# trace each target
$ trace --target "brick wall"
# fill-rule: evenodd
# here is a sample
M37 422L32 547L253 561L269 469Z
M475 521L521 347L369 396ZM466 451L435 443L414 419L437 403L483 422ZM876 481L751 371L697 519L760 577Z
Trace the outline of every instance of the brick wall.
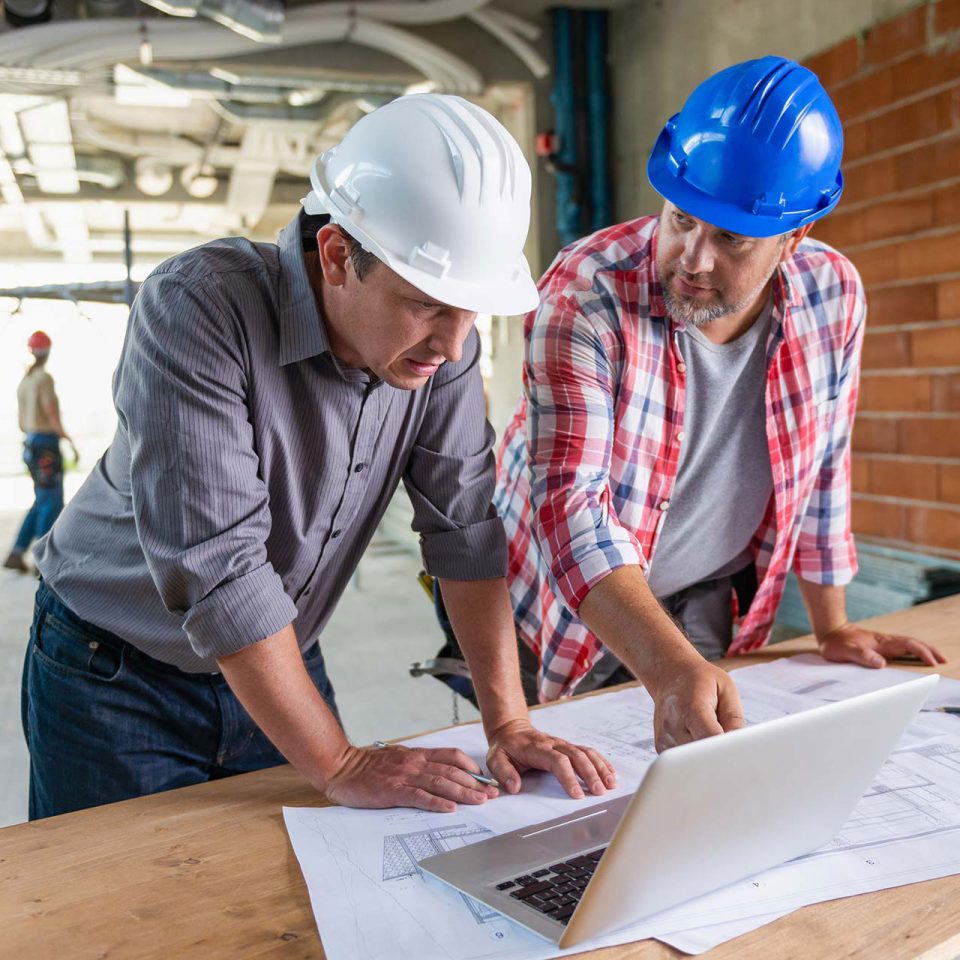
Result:
M847 254L862 273L869 307L859 409L853 440L854 529L859 538L960 559L960 0L932 0L807 59L832 95L845 128L845 193L836 211L814 230L814 235Z

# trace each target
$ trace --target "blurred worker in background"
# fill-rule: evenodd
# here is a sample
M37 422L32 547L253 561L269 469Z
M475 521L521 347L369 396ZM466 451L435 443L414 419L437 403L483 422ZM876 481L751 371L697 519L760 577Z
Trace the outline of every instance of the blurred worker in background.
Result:
M72 440L63 429L53 378L45 369L52 344L50 337L42 331L36 331L28 339L27 346L35 359L18 386L17 395L19 426L25 435L24 458L34 484L34 501L21 526L12 549L4 562L4 568L26 572L30 569L23 557L33 541L45 535L61 512L64 502L63 479L63 461L60 449L60 439L66 440L71 446L75 461L80 459Z

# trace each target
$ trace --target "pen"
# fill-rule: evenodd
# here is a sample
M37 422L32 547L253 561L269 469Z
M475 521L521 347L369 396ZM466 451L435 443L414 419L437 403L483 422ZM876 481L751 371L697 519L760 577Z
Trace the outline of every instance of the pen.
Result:
M481 774L474 773L470 771L465 771L480 784L492 786L498 789L500 788L500 784L495 778ZM389 744L381 740L376 740L373 744L374 747L380 749L387 747Z
M940 707L924 708L920 712L937 712L951 715L960 716L960 706L938 706Z

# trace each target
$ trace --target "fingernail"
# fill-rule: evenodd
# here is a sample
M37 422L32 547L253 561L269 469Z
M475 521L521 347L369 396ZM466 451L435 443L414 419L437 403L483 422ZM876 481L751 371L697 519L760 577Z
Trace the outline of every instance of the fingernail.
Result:
M573 793L574 798L581 799L584 795L582 789L575 787Z

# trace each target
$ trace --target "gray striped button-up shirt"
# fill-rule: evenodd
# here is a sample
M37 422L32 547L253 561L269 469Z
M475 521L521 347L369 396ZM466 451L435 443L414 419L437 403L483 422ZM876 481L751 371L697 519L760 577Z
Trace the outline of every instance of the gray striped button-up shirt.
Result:
M113 388L119 420L116 437L35 553L41 573L53 590L82 618L116 634L148 654L190 672L217 671L216 657L233 653L293 623L302 649L312 644L327 621L401 478L412 501L426 568L436 576L458 579L494 578L506 573L506 547L502 524L490 502L494 484L493 431L485 419L477 333L470 333L460 362L443 364L422 389L400 391L360 370L343 367L332 353L304 261L299 215L280 234L278 246L228 238L201 246L166 261L144 281L133 308Z

